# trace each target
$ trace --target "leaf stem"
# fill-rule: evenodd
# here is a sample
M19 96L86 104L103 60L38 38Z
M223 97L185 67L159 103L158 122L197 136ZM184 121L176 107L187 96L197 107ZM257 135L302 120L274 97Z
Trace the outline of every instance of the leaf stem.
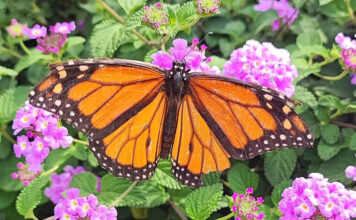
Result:
M136 181L134 181L127 190L123 193L114 201L110 204L108 208L110 209L111 208L117 206L120 201L129 193L138 182Z
M337 121L330 121L331 124L337 125L343 127L352 129L356 130L356 125L351 124L343 122Z
M27 47L25 45L22 39L20 37L19 41L21 48L27 53L25 54L31 55L31 53Z
M175 204L173 200L169 200L169 203L178 215L182 220L187 220L187 218L184 214Z
M88 146L90 144L86 141L84 141L79 139L73 138L73 142L81 144Z
M9 141L13 144L16 144L17 143L16 140L11 137L12 136L8 134L6 130L6 125L2 125L0 128L0 135L2 135Z
M111 14L121 23L124 24L127 22L118 14L108 5L102 0L98 0L99 3ZM134 34L148 45L151 46L152 49L158 49L152 44L156 44L156 42L154 42L150 41L141 34L135 29L131 29L131 30Z
M226 220L232 218L234 215L234 213L230 213L230 214L220 218L216 219L217 220Z
M348 12L351 19L354 25L355 27L356 25L356 18L354 14L353 9L351 6L350 0L344 0L347 6Z
M333 81L339 80L343 78L345 76L351 71L347 70L344 70L342 73L336 76L324 76L319 73L312 73L315 75L323 79Z

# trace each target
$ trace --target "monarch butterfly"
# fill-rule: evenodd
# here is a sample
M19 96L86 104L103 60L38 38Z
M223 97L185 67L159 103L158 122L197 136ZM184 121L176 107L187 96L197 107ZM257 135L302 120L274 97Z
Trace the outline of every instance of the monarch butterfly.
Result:
M290 106L299 103L271 89L218 75L186 71L185 61L174 60L172 69L168 71L151 64L137 61L118 59L84 59L50 64L50 75L37 85L29 94L31 104L57 114L64 120L89 137L89 147L93 152L102 167L115 176L138 181L149 179L154 173L160 157L167 158L171 154L172 172L179 181L188 186L197 187L202 186L201 175L214 171L222 171L230 167L229 157L241 160L251 158L273 149L293 147L313 147L313 137L303 120Z

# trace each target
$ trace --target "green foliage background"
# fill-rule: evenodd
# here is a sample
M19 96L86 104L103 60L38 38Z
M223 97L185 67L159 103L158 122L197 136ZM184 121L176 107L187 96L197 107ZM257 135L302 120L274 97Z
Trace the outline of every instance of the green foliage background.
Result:
M257 12L252 7L258 2L250 0L223 0L218 14L211 16L203 16L197 13L193 1L169 0L163 2L170 22L157 31L141 23L144 6L155 2L142 0L93 0L79 1L71 0L55 1L5 0L0 2L0 185L0 219L46 218L53 215L53 205L43 194L44 187L50 184L50 173L55 172L60 173L64 165L84 165L89 172L79 174L72 179L71 186L79 188L83 196L94 192L102 204L108 205L123 193L132 183L128 180L115 178L99 167L97 161L85 145L75 144L66 150L60 149L51 152L44 165L44 173L29 185L25 187L17 180L12 180L10 174L16 170L16 165L19 161L12 152L12 133L11 124L16 112L27 98L27 92L48 73L48 63L62 60L93 57L125 58L150 62L152 53L163 48L168 48L174 38L181 37L189 41L194 37L202 38L208 32L215 33L204 40L208 48L207 54L212 57L212 64L222 67L233 50L240 47L249 39L272 42L276 47L285 48L291 53L292 63L297 66L299 75L296 81L296 94L292 97L305 105L296 108L310 127L316 140L314 149L288 149L276 151L245 161L232 160L232 168L222 174L212 173L203 177L205 186L198 189L192 189L181 184L174 178L170 170L170 161L161 161L152 180L138 183L118 205L118 215L120 219L128 219L140 217L151 219L180 219L174 208L179 209L186 216L193 219L214 219L230 214L229 199L233 192L243 193L247 187L254 187L256 196L263 196L265 200L262 209L268 219L277 219L282 215L277 208L283 189L291 185L293 179L314 172L322 173L331 181L340 181L348 187L355 188L355 183L345 177L344 171L347 166L355 164L356 140L355 122L356 102L355 85L350 85L350 78L340 62L340 48L334 45L334 38L339 31L351 36L356 32L356 20L354 14L356 7L356 0L291 0L291 4L300 10L299 16L291 26L285 26L281 31L273 32L270 25L278 16L275 11ZM37 23L48 25L63 21L81 21L85 24L69 37L65 46L58 55L45 55L34 49L36 41L26 39L25 44L30 50L30 54L24 52L18 39L11 38L4 28L10 24L11 18L15 18L31 27ZM102 188L100 194L95 191L96 179L93 173L102 177ZM86 139L69 126L71 136L84 140ZM108 12L108 6L115 13Z

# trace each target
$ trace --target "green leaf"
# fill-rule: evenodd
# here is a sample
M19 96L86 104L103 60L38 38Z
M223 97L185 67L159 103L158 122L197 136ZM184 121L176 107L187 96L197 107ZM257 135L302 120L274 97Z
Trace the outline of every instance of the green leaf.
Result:
M76 143L74 147L75 149L73 153L73 156L78 159L81 160L87 160L88 156L88 152L85 146L81 144Z
M126 34L124 30L123 25L113 20L106 20L95 26L89 43L90 43L91 52L94 57L113 57L114 53L119 47L122 41L126 38Z
M18 72L12 69L7 68L2 66L0 66L0 77L3 76L17 76L18 74Z
M211 172L207 174L203 174L201 178L202 181L204 186L211 185L218 183L220 183L220 177L221 173L219 172Z
M277 220L280 218L278 217L274 214L273 208L267 205L263 204L259 206L258 212L262 212L264 214L264 218L263 219L273 220Z
M120 202L117 206L131 206L145 208L149 208L163 204L167 202L170 196L165 191L163 187L153 181L148 180L143 182L138 183ZM125 191L129 188L133 181L121 178L116 178L110 174L106 174L101 180L101 191L98 196L100 203L108 205L116 199Z
M311 92L306 88L300 86L296 86L295 93L293 97L295 99L303 103L308 105L312 108L316 107L318 103L317 102L316 98L312 92Z
M320 6L325 5L335 0L319 0L319 4Z
M319 97L318 104L324 106L329 107L335 109L337 109L341 107L342 105L339 98L335 96L328 94L327 95L323 95Z
M26 217L27 217L33 213L33 209L41 202L42 196L42 187L43 187L48 183L50 175L48 174L35 179L27 186L23 189L17 198L16 204L16 208L19 213Z
M17 194L18 193L12 192L8 192L0 190L0 210L3 209L4 209L11 205L15 199Z
M154 49L149 51L148 51L145 56L144 58L144 62L149 62L149 63L153 61L152 56L153 54L157 52L158 51Z
M97 167L99 164L96 158L92 152L90 151L89 150L88 156L88 160L89 164L93 167Z
M96 189L97 183L97 179L95 175L90 172L85 172L77 174L72 178L70 185L70 188L74 187L80 189L80 195L85 197L89 195L89 194L93 194L97 192Z
M211 59L210 66L216 66L221 70L223 70L224 65L226 61L227 60L218 56L212 55L214 56L210 56Z
M326 124L328 125L321 126L321 135L324 140L329 144L333 144L337 142L339 138L340 134L340 130L338 126L331 124Z
M290 180L286 180L284 181L283 181L274 187L272 193L271 197L272 201L276 208L277 206L278 208L278 204L282 197L281 195L285 188L290 187L292 185L292 181Z
M142 18L144 15L144 10L142 7L142 9L137 11L130 16L126 21L125 26L125 30L130 30L135 28L141 25L142 19Z
M187 196L186 201L186 212L190 218L195 219L203 220L208 218L211 214L214 210L215 211L218 206L218 204L222 197L223 191L223 189L222 184L213 184L215 185L205 186L200 188L194 191Z
M244 193L247 188L250 187L256 189L257 189L258 185L258 175L255 173L251 171L249 167L241 163L236 163L238 164L233 165L230 170L227 176L227 179L230 185L230 188L235 192L240 193Z
M68 37L66 43L68 48L78 45L83 44L86 40L85 38L78 36L74 36L72 37Z
M297 156L294 150L292 149L280 149L280 150L267 153L265 157L264 164L264 166L265 174L268 180L272 185L276 185L280 183L285 180L289 180L294 170L296 164Z
M355 133L351 136L349 144L349 149L352 150L356 150L356 133Z
M34 50L34 51L31 52L31 55L27 55L20 59L17 63L15 67L15 71L18 72L20 72L31 65L41 60L45 60L49 61L53 60L53 57L51 55L47 55L43 54L39 51Z
M278 18L278 14L273 10L268 10L268 11L260 13L258 13L258 14L255 21L252 26L252 28L254 35L255 35L261 31L265 28L270 26L273 22L274 21Z
M310 66L305 58L293 58L293 55L292 57L292 63L297 66L298 71L298 75L297 82L307 77L313 73L317 73L320 72L321 67L320 66L318 63L314 63Z
M0 189L6 191L10 192L13 191L17 191L24 187L20 180L14 179L12 179L11 175L12 173L17 171L17 167L16 166L20 161L12 155L10 157L0 161L0 168L1 166L0 173L0 177L1 175L0 182Z
M128 15L132 13L145 4L145 0L133 0L127 1L117 0L117 2L120 6L120 7L124 9L125 13Z
M189 24L199 17L196 12L196 9L193 2L191 1L189 1L180 6L178 10L177 11L177 19L179 27L179 30L183 30L182 28Z
M171 171L171 164L170 160L160 160L160 161L156 170L155 174L152 176L151 180L161 185L171 189L180 189L184 186L178 182L176 178L173 175Z
M71 147L65 149L61 148L55 150L51 150L48 156L45 161L44 168L45 170L49 170L55 167L59 167L60 166L70 157L71 157L72 153L75 149L73 146L69 146Z
M302 50L307 50L309 47L317 45L322 45L322 42L319 33L315 32L317 31L314 31L310 32L305 32L298 35L296 42L297 46Z
M17 111L20 107L24 105L24 102L28 99L27 95L28 91L29 93L30 87L26 87L20 86L19 87L7 89L0 96L0 123L7 123L14 119L15 116Z
M10 153L13 153L12 148L13 150L12 146L12 142L11 144L7 139L4 138L2 141L2 136L0 133L0 159L4 159L8 157Z
M324 160L328 160L337 154L341 149L340 147L330 145L324 142L326 141L322 140L318 143L317 149L319 157Z

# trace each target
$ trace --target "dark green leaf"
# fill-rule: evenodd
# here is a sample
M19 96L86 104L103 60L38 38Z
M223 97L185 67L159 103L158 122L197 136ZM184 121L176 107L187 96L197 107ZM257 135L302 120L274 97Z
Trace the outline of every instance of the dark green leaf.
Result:
M10 192L11 191L17 191L22 188L23 188L23 184L18 180L12 179L11 175L12 173L17 171L17 167L16 166L20 161L12 155L8 158L0 161L0 168L1 166L0 173L0 177L1 175L0 182L0 189Z
M204 186L211 185L218 183L220 183L220 173L218 172L211 172L207 174L203 174L201 178Z
M352 135L350 139L349 148L351 150L356 150L356 133Z
M4 159L8 157L10 153L14 153L12 151L13 147L12 149L12 144L5 138L2 139L2 135L0 133L0 159Z
M338 126L331 124L326 124L328 125L321 126L321 135L324 140L329 144L333 144L337 142L339 138L340 132L340 130Z
M340 147L330 145L326 143L323 140L319 142L317 148L319 157L324 160L328 160L337 154L341 149Z
M156 170L155 174L152 176L151 180L161 185L171 189L180 189L184 186L178 182L176 178L173 175L171 171L171 164L170 160L160 160L160 161Z
M300 86L296 86L295 93L293 97L295 99L302 102L303 104L307 104L311 107L313 108L317 106L317 101L313 93L312 93L306 88Z
M21 87L12 88L5 91L0 95L0 123L7 123L11 121L14 118L17 111L20 107L24 105L24 102L28 99L27 95L28 91L29 93L30 87L25 87L19 86Z
M278 208L278 204L282 197L281 195L285 188L290 187L292 185L292 181L290 180L286 180L284 181L283 181L274 187L272 193L271 197L272 201L276 208L277 206Z
M83 196L88 196L89 194L93 194L97 192L96 189L97 183L97 179L95 175L89 172L85 172L77 174L72 178L70 185L70 188L76 188L80 189L80 195Z
M339 98L335 96L328 94L329 95L324 95L318 98L320 99L318 101L319 105L320 105L332 108L337 109L341 107L341 103Z
M15 200L17 193L13 192L8 192L0 190L0 210L5 208L7 207Z
M51 55L47 55L43 54L39 51L35 50L33 50L31 55L27 55L20 59L17 63L15 67L15 70L16 72L20 72L31 65L41 60L45 60L49 61L53 60L52 56Z
M81 144L75 144L74 149L75 147L75 149L72 155L76 158L80 160L87 160L88 156L88 152L85 146Z
M255 36L258 32L259 32L265 28L270 26L273 22L274 21L278 18L278 14L274 10L270 10L265 12L259 13L258 14L255 21L252 26L252 29Z
M277 151L270 152L266 154L264 164L265 174L267 178L272 185L276 185L282 182L282 181L289 180L294 170L296 164L297 156L294 151L293 149L281 149Z
M240 193L244 193L247 188L250 187L256 189L257 189L258 185L258 175L255 173L251 171L249 167L241 163L238 163L231 167L227 177L230 187L234 192Z

